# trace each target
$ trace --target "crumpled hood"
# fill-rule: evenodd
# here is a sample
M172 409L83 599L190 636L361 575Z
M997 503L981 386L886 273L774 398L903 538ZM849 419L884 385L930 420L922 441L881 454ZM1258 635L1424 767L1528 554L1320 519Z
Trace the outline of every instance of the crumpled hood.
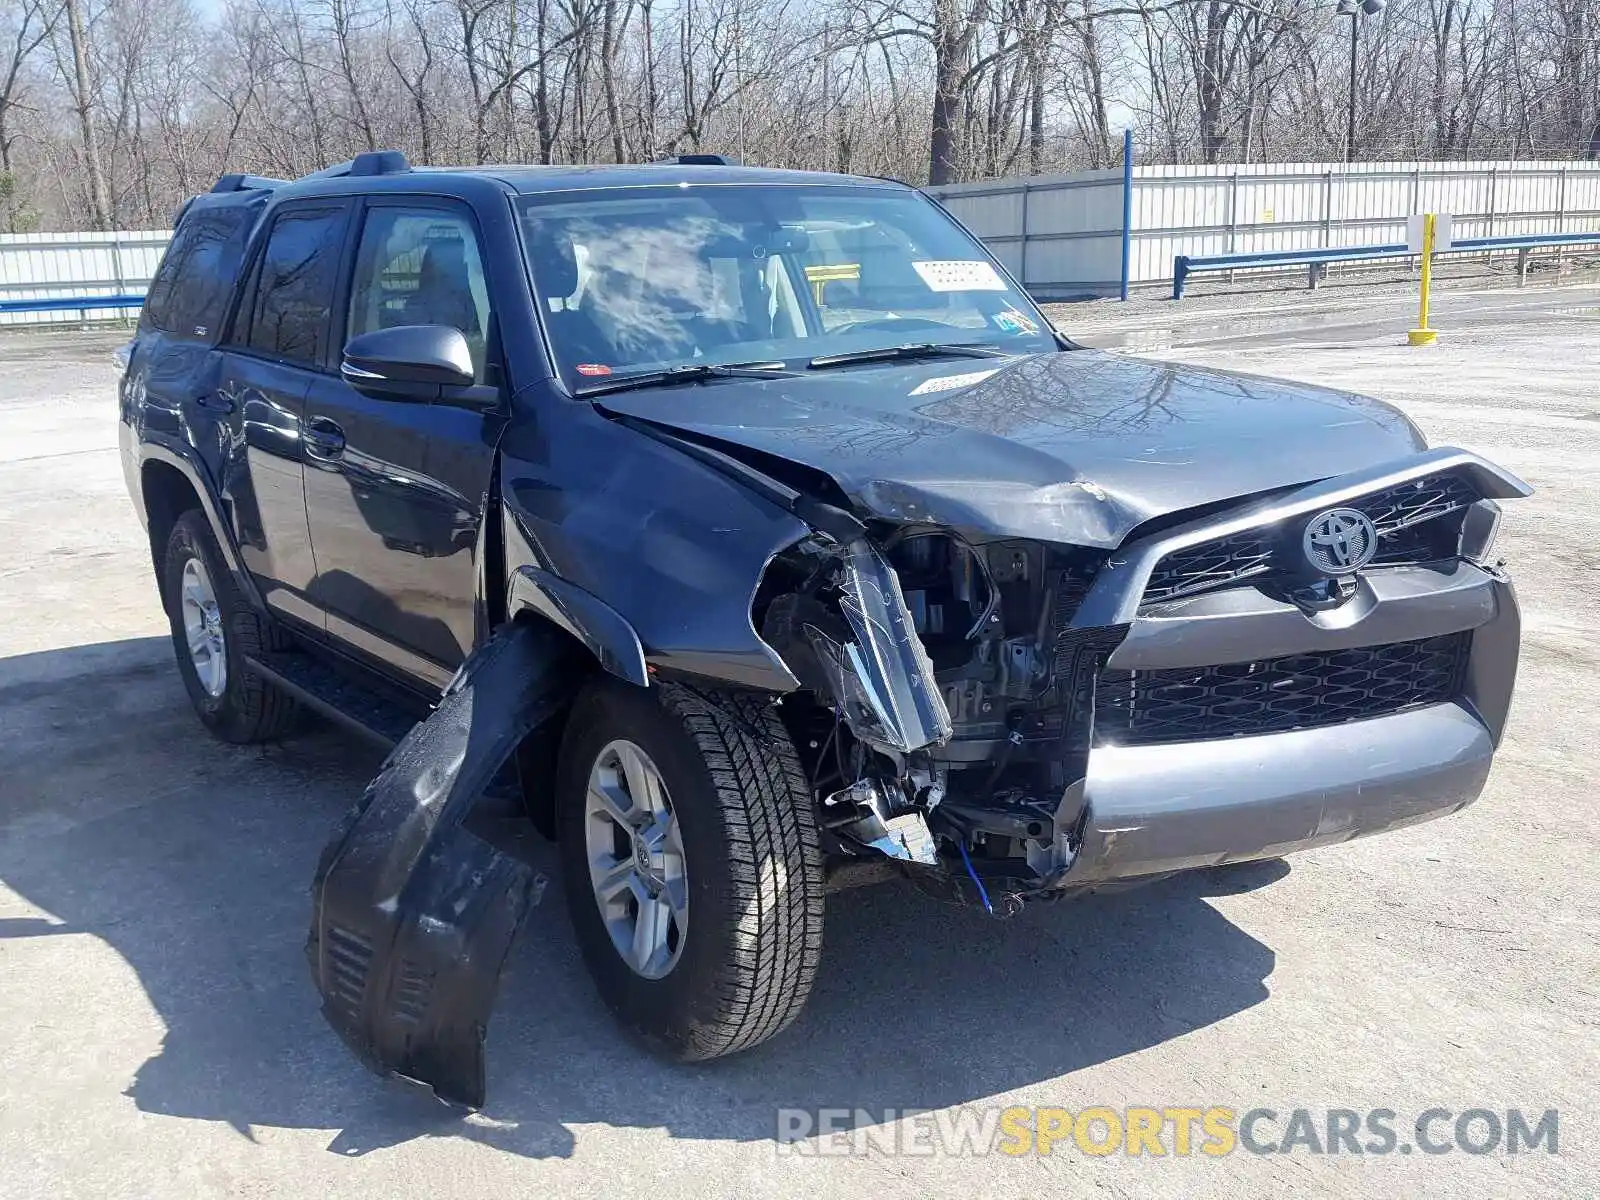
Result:
M827 473L863 513L975 532L1111 548L1150 518L1235 497L1301 484L1406 457L1426 445L1415 427L1398 411L1376 400L1333 390L1091 350L998 360L943 360L820 371L795 379L714 381L703 385L611 394L596 400L603 409L643 420L737 454L740 446Z

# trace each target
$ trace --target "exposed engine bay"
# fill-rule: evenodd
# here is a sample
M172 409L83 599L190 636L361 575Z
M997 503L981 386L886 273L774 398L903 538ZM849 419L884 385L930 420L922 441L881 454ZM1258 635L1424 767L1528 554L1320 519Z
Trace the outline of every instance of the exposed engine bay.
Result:
M819 533L773 561L756 599L758 629L799 678L803 689L783 698L784 715L812 779L820 822L841 858L878 853L903 865L912 878L994 908L993 893L1007 900L1050 891L1072 862L1091 732L1094 672L1126 628L1073 629L1071 619L1105 557L1102 552L1014 539L970 543L943 529L904 525L841 542Z

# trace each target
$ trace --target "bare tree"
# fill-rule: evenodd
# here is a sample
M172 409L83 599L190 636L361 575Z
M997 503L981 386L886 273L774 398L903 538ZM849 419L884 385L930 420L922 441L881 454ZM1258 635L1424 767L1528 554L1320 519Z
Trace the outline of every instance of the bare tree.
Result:
M648 160L682 150L724 150L756 162L899 176L915 183L1113 165L1119 157L1113 126L1130 117L1142 159L1203 162L1328 157L1342 153L1349 27L1326 0L204 0L10 0L0 23L0 225L98 226L165 221L178 203L225 169L292 176L371 148L394 146L425 162ZM1372 157L1600 156L1600 0L1398 0L1360 25L1358 155Z
M19 194L13 164L13 152L19 137L15 117L30 107L26 98L31 80L24 74L30 58L51 36L62 13L61 5L53 0L24 0L10 15L5 44L6 58L0 62L4 74L0 76L0 204L4 207L6 231L16 233L23 222L24 202Z
M110 194L100 153L99 138L95 120L96 100L92 85L89 64L88 32L82 9L82 0L64 0L67 21L72 69L69 83L78 120L84 156L84 168L87 176L92 228L103 231L112 227L112 214Z

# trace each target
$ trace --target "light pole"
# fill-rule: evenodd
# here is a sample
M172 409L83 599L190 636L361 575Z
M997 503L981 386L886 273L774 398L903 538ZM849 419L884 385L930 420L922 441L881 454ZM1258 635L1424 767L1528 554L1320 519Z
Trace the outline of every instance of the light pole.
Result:
M1344 153L1344 160L1347 164L1352 160L1355 135L1358 23L1361 16L1371 16L1383 10L1388 0L1337 0L1336 15L1350 17L1350 42L1348 84L1347 125Z

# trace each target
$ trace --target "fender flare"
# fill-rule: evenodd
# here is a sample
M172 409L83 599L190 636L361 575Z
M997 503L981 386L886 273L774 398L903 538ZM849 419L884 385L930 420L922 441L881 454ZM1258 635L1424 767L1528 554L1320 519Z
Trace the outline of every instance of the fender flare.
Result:
M507 590L507 620L515 620L521 613L528 612L547 620L574 637L587 648L606 671L636 686L649 687L649 680L643 648L636 631L622 615L588 591L540 568L524 565L511 574Z
M144 466L153 461L177 469L189 482L198 499L233 579L256 610L266 612L264 601L254 580L244 568L232 528L223 518L223 503L208 473L187 444L160 440L146 439L139 443L140 509L148 528L148 513L143 491Z

